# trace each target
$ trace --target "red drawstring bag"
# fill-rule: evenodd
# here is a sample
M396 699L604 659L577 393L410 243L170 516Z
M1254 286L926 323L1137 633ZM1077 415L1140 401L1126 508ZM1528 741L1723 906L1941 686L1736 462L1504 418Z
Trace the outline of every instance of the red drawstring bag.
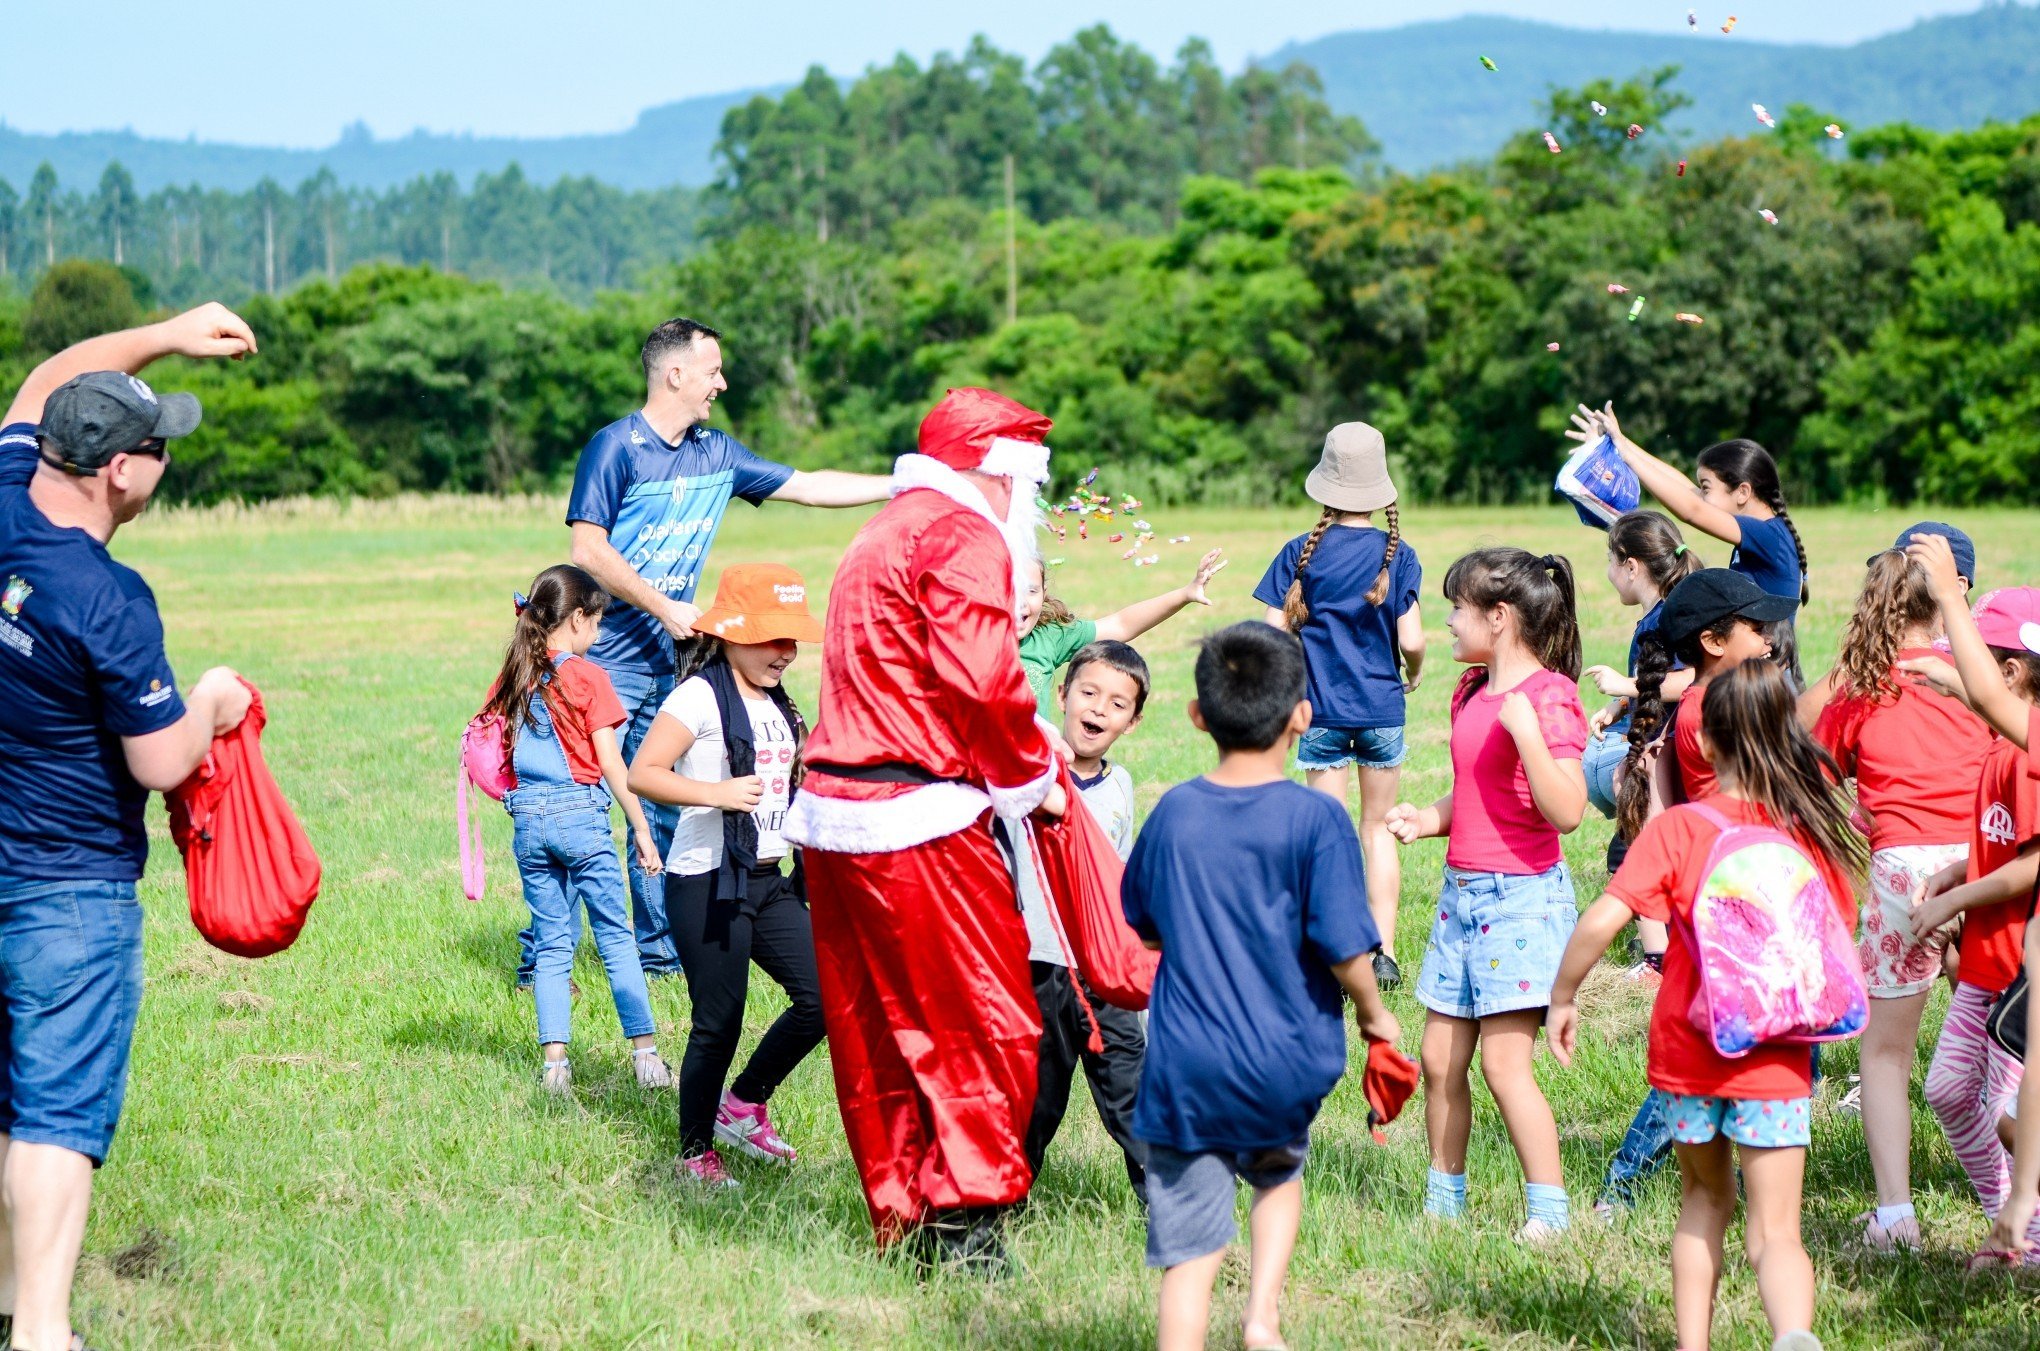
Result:
M244 680L252 698L247 716L233 731L215 739L202 764L184 783L166 795L172 836L185 859L190 917L202 936L215 947L243 957L261 957L286 949L298 935L319 892L321 869L315 852L262 757L259 738L267 717L258 691Z
M1147 1008L1160 955L1147 949L1126 921L1120 898L1124 867L1112 843L1085 806L1066 765L1058 768L1069 805L1060 820L1034 824L1036 851L1047 885L1047 893L1069 942L1078 973L1096 996L1115 1007L1137 1011Z
M1419 1085L1420 1071L1417 1064L1402 1054L1390 1042L1370 1042L1363 1080L1364 1095L1369 1105L1368 1123L1375 1142L1386 1145L1387 1139L1380 1127L1395 1120Z

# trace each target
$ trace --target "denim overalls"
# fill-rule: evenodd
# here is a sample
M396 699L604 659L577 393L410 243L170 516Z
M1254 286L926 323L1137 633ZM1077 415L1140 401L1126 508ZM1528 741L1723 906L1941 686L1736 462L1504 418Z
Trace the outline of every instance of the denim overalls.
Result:
M537 959L533 978L540 1044L569 1041L571 968L580 937L580 905L586 905L596 945L607 972L624 1036L653 1035L655 1027L631 922L629 894L610 826L611 795L604 783L575 783L542 692L531 695L528 720L516 738L512 759L517 785L503 800L515 826L513 849L531 918ZM559 664L576 658L561 653Z

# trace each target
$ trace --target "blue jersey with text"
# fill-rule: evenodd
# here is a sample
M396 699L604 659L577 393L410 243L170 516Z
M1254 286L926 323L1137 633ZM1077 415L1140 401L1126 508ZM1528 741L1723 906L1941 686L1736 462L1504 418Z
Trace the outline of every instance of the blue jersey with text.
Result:
M697 425L688 430L677 445L665 442L639 412L601 429L581 452L567 511L567 522L586 521L605 527L612 545L645 582L671 600L693 601L708 553L732 496L757 504L774 494L793 474L791 468L759 458L726 432ZM606 669L671 670L674 659L672 640L653 617L619 600L604 615L598 640L588 655Z

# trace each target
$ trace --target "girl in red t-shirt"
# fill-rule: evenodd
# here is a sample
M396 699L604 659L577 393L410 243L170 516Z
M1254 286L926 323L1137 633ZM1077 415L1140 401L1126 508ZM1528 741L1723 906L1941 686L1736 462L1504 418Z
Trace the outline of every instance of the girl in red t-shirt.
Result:
M1588 736L1576 685L1581 659L1572 570L1566 559L1508 547L1475 551L1452 564L1444 585L1454 660L1471 665L1453 698L1451 791L1427 808L1398 803L1384 818L1391 834L1404 844L1441 834L1449 838L1442 891L1416 994L1429 1011L1422 1046L1431 1165L1425 1210L1448 1219L1464 1215L1465 1165L1472 1115L1469 1069L1476 1048L1525 1175L1529 1218L1517 1238L1537 1242L1569 1226L1553 1113L1531 1073L1535 1039L1558 959L1577 916L1577 905L1559 838L1578 827L1587 805L1581 756Z
M1672 1244L1673 1299L1679 1346L1708 1347L1724 1235L1736 1209L1738 1162L1747 1194L1746 1245L1777 1346L1817 1351L1812 1326L1815 1277L1799 1231L1812 1080L1811 1048L1794 1044L1761 1044L1740 1058L1723 1058L1689 1016L1700 985L1690 937L1692 907L1720 829L1697 811L1665 811L1644 827L1604 896L1582 914L1552 991L1546 1026L1555 1057L1569 1067L1578 1042L1577 988L1616 935L1637 915L1670 921L1672 937L1649 1031L1648 1078L1664 1099L1683 1178L1682 1205ZM1865 845L1849 823L1849 809L1834 788L1834 763L1799 725L1789 678L1768 663L1750 663L1710 683L1704 698L1701 750L1715 768L1718 790L1701 802L1732 822L1767 822L1786 828L1816 860L1846 921L1855 922L1851 874L1861 869Z
M1858 807L1867 820L1872 854L1859 953L1872 1003L1861 1047L1861 1112L1876 1185L1876 1209L1860 1216L1867 1246L1880 1250L1919 1247L1921 1234L1910 1198L1911 1078L1920 1023L1928 991L1941 970L1943 933L1915 937L1911 921L1930 878L1967 859L1977 785L1991 737L1975 713L1900 669L1900 661L1935 656L1930 644L1940 635L1939 611L1924 570L1896 548L1873 557L1834 670L1820 685L1833 693L1813 725L1813 736L1834 755L1844 775L1855 780Z

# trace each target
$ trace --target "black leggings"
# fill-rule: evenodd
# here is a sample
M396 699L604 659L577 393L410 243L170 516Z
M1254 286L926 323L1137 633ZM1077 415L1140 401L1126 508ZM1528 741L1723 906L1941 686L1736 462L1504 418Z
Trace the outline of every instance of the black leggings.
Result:
M765 1103L788 1074L824 1040L825 1031L809 912L790 878L781 876L776 863L763 865L749 876L745 900L713 902L714 873L665 878L667 922L687 980L692 1008L690 1032L680 1072L678 1098L682 1157L692 1157L714 1147L713 1127L727 1077L742 1034L750 964L753 960L787 993L792 1005L773 1022L730 1090L747 1103Z

